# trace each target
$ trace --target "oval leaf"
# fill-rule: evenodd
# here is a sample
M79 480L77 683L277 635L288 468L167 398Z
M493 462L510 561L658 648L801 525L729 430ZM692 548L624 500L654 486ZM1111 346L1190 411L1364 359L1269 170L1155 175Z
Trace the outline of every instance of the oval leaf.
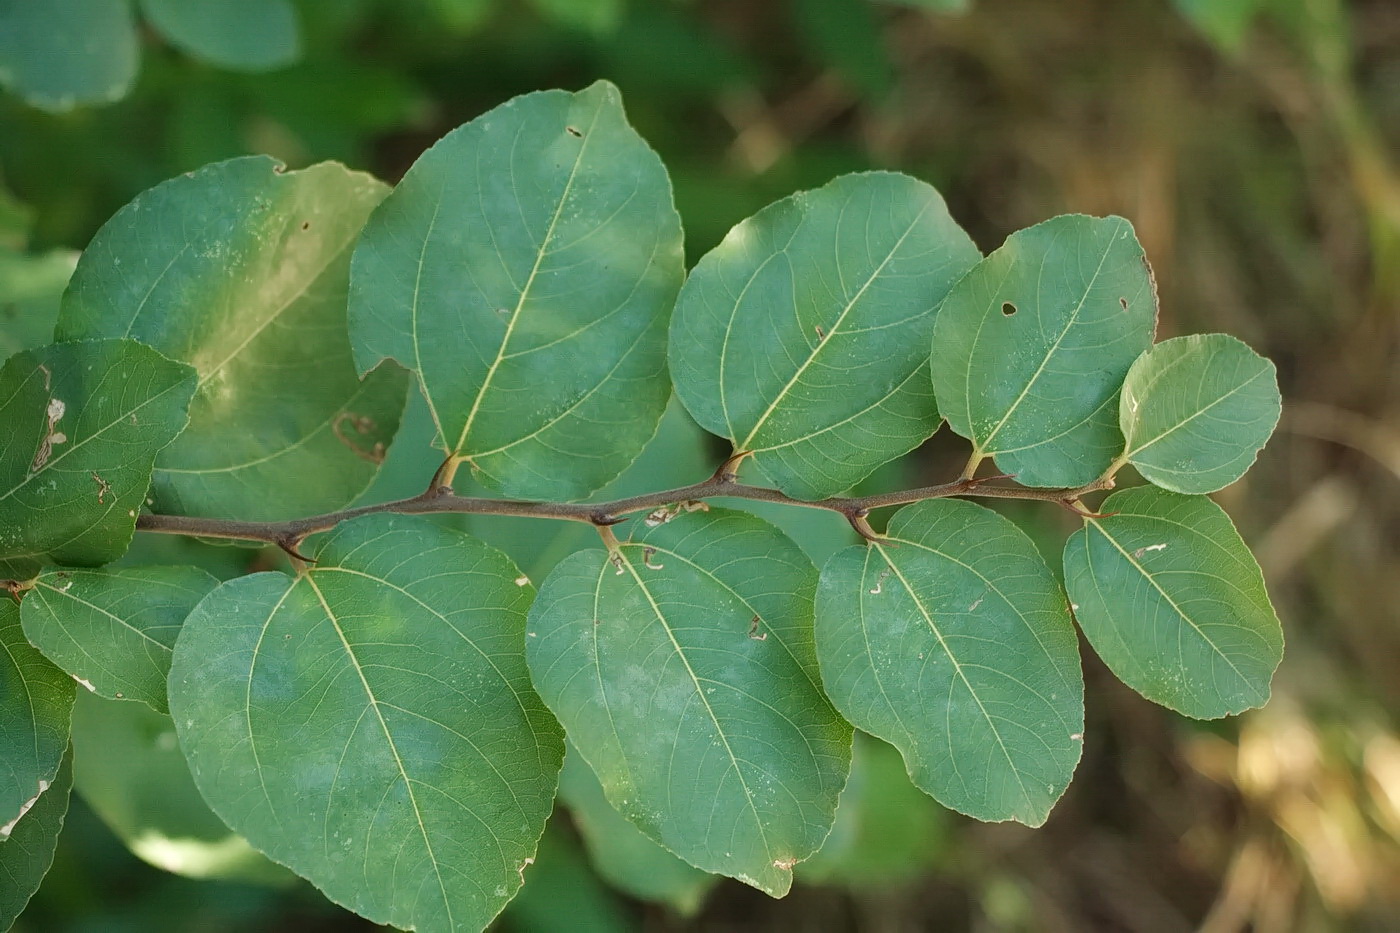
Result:
M976 454L994 457L999 468L1027 486L1072 486L1087 483L1099 476L1122 450L1116 403L1127 368L1152 342L1156 316L1156 291L1142 249L1126 219L1064 215L1015 233L956 285L940 309L933 335L932 374L937 403L953 430L974 442Z
M379 923L427 931L483 928L515 893L550 812L563 753L562 736L530 687L522 651L525 612L533 593L508 558L474 539L417 517L374 515L344 523L315 549L316 564L294 580L280 573L260 573L225 583L211 593L187 619L176 647L170 678L170 708L196 784L217 815L257 848L317 885L331 899Z
M1213 492L1235 482L1251 466L1279 420L1281 405L1275 366L1240 341L1223 333L1182 337L1160 342L1142 355L1130 368L1123 387L1119 416L1126 444L1122 458L1136 467L1142 476L1156 485L1179 493L1202 494Z
M8 838L0 841L0 931L8 930L38 889L51 864L68 808L72 783L71 756L65 756L55 780L37 799L13 828Z
M128 0L46 0L40 4L29 0L0 0L0 82L33 106L55 112L65 112L79 105L111 103L126 95L135 79L140 62L137 32Z
M292 64L299 55L299 40L296 10L288 0L140 0L146 19L173 45L200 59L222 67L250 71L264 71Z
M292 173L265 156L220 162L156 186L125 206L100 230L81 259L64 298L57 329L60 338L131 336L197 368L200 377L187 431L159 458L152 493L158 512L271 521L345 506L369 485L396 430L409 381L405 373L389 366L359 380L350 353L345 304L351 246L366 218L388 189L368 176L329 162Z
M595 549L573 554L554 568L531 611L526 651L535 684L603 785L609 802L648 835L699 869L727 874L778 897L788 892L793 865L815 852L827 834L850 761L851 732L818 689L811 630L815 568L796 545L764 521L744 513L715 509L678 516L622 544L614 557Z
M75 682L29 644L22 631L19 606L7 596L0 599L0 847L15 828L15 821L53 783L69 743L71 712L75 694Z
M51 660L96 693L107 698L140 700L161 713L167 710L166 685L172 650L185 617L218 582L210 573L194 567L167 566L85 571L50 571L41 575L23 600L21 614L25 636Z
M173 720L140 704L115 702L82 692L74 705L72 735L75 760L73 779L75 789L101 820L137 857L165 871L193 878L215 878L267 883L291 882L294 876L256 851L217 817L200 796L178 744Z
M619 474L655 433L670 391L665 369L665 327L683 276L682 234L665 166L627 123L616 87L601 81L581 92L547 91L518 97L448 134L419 159L369 222L354 256L351 319L356 358L364 370L392 357L418 373L444 450L472 465L476 477L491 488L521 498L577 498L591 493Z
M706 893L719 879L690 865L662 847L642 832L609 804L597 777L575 749L566 754L560 777L559 799L568 807L594 867L602 877L619 890L639 899L667 903L684 915L691 915L698 909Z
M750 453L761 472L787 494L813 500L845 491L881 464L912 449L932 434L940 422L926 374L928 340L938 304L980 255L966 234L950 217L938 191L915 179L891 172L841 176L822 188L780 200L733 228L722 243L699 261L681 293L671 330L669 356L678 394L698 423Z
M0 439L0 561L19 562L47 556L63 564L96 565L117 559L129 545L150 482L153 460L184 428L195 381L191 370L132 340L107 340L54 345L14 355L0 370L0 423L7 427Z
M1269 697L1271 678L1282 658L1283 638L1280 624L1269 601L1260 568L1224 511L1207 497L1182 496L1148 486L1124 490L1109 496L1099 508L1110 517L1090 520L1068 540L1064 555L1066 583L1081 629L1105 663L1123 682L1149 699L1189 716L1208 720L1263 705Z
M969 501L930 500L903 508L892 518L887 537L838 552L823 568L817 606L817 645L826 690L839 710L858 727L890 742L902 752L914 782L944 805L984 821L1016 820L1040 826L1069 782L1082 752L1083 684L1076 641L1064 595L1030 539L1009 520Z

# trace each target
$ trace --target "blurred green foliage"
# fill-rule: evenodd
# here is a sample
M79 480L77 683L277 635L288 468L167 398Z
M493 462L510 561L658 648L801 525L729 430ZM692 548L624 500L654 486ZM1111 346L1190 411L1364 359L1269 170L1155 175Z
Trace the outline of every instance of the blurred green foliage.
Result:
M1258 553L1290 642L1270 707L1227 723L1189 724L1130 695L1087 655L1089 741L1073 788L1044 829L979 825L940 810L910 785L890 748L865 739L828 848L798 871L799 887L779 903L729 882L689 895L619 881L615 859L600 852L583 781L556 815L522 894L499 922L509 930L945 929L1190 931L1390 930L1400 926L1400 679L1400 574L1400 52L1400 7L1389 0L783 0L272 0L178 4L155 0L0 0L0 204L0 357L48 340L58 297L81 247L136 192L213 160L264 152L295 166L335 158L394 182L423 149L450 129L518 92L608 78L622 87L631 119L671 169L691 262L764 203L851 170L896 167L934 183L984 251L1026 224L1066 210L1129 216L1153 261L1163 302L1159 338L1194 330L1229 330L1278 362L1285 400L1283 427L1248 479L1220 493ZM140 863L117 838L132 837L151 775L91 775L82 764L54 869L16 928L25 931L338 930L368 928L302 885L182 879ZM700 479L718 460L710 440L676 410L662 426L662 440L608 494ZM516 554L534 579L587 538L587 529L472 517L473 529ZM226 576L282 562L268 552L141 537L125 562L182 560ZM871 480L871 490L941 481L957 473L956 446L940 437ZM415 404L372 497L411 495L427 481L409 453L429 443ZM1075 522L1070 516L1011 502L1005 508L1053 555ZM787 511L827 553L849 542L839 520ZM159 744L164 731L154 722L99 733ZM84 30L105 30L99 57L77 55ZM47 41L64 51L36 71L33 51ZM210 834L195 800L189 839Z

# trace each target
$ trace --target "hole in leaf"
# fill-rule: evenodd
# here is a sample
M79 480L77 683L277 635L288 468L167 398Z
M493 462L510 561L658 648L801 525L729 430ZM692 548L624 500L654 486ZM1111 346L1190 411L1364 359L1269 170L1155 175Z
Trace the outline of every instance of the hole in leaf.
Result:
M567 132L577 138L582 138L584 134L576 128L571 126L567 126L566 129Z
M1009 302L1007 302L1002 305L1002 311L1003 315L1008 316L1014 315L1017 311L1016 306Z
M1129 307L1126 297L1120 297L1119 302L1125 312L1130 308Z
M308 230L310 226L310 221L304 221L301 225L301 229L304 231Z

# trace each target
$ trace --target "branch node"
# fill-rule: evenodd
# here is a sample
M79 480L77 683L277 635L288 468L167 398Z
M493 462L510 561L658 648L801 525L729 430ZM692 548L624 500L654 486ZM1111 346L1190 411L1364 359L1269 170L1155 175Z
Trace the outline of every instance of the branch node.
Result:
M871 527L867 519L869 510L864 507L849 511L844 511L843 513L854 530L865 540L871 542L882 540L882 536Z
M307 564L317 564L317 559L309 557L301 553L298 549L302 539L294 536L283 536L276 539L275 544L291 558Z

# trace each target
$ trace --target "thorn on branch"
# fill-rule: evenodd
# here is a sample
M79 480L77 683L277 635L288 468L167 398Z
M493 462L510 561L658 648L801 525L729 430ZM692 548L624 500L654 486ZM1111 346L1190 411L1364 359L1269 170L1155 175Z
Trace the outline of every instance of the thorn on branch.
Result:
M872 542L880 540L884 538L870 526L867 517L870 509L861 508L856 510L843 513L853 528L864 540Z
M607 512L600 511L591 514L588 520L597 527L603 528L619 524L627 520L625 517L617 516Z
M301 542L301 538L289 537L281 537L275 542L279 548L291 557L299 561L309 564L316 564L317 560L309 557L301 553L298 549Z
M1077 498L1071 499L1059 499L1053 500L1060 506L1078 517L1088 519L1103 519L1119 514L1118 512L1101 513L1088 510L1084 508Z
M730 484L738 482L738 469L743 460L753 454L749 451L739 451L734 453L721 464L712 477L711 481L721 484Z

